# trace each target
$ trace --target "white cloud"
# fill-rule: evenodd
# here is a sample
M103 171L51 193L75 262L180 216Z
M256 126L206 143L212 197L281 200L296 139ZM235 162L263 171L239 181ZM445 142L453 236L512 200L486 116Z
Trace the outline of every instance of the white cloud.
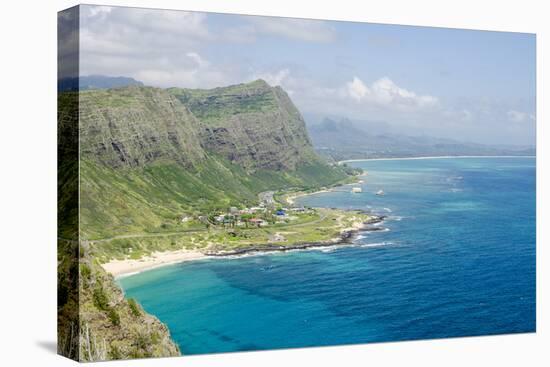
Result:
M215 40L225 42L248 43L257 41L260 36L272 36L285 38L290 40L319 43L329 43L337 40L337 34L334 28L328 23L324 21L315 20L254 16L249 16L241 18L241 24L226 27L221 31L216 32L213 36Z
M109 6L85 6L87 7L82 7L84 16L95 17L99 15L100 16L104 14L109 14L112 10L113 8Z
M253 80L258 79L262 79L272 86L284 86L284 82L290 80L290 73L289 69L285 68L274 72L262 72L253 74L251 78Z
M242 64L228 59L211 62L204 57L206 45L235 43L258 42L259 38L273 36L311 42L329 42L336 39L335 31L328 23L320 21L284 18L242 16L238 24L209 24L207 13L88 5L82 5L81 10L81 26L80 37L81 63L80 70L82 75L99 74L114 76L122 75L132 77L154 86L178 86L196 88L206 88L245 81L251 74ZM283 85L289 94L293 94L292 81L288 68L277 71L259 74L256 78L262 78L272 85Z
M143 82L147 85L154 85L166 87L177 86L184 86L190 88L210 88L237 82L237 80L231 78L231 71L224 72L223 68L217 68L195 51L188 52L180 58L177 65L171 65L169 60L159 60L156 68L144 68L137 71L134 75L135 78Z
M400 108L408 109L432 107L438 104L438 98L428 95L420 95L416 93L400 87L387 77L380 78L374 82L369 86L364 83L360 78L354 77L352 81L346 83L344 89L344 94L353 100L358 103L375 104L383 106L390 106Z
M295 19L289 18L265 17L251 17L250 20L255 27L255 31L259 33L287 37L285 38L311 42L332 42L336 40L336 32L328 23L318 20Z
M473 113L470 111L466 109L463 109L459 114L459 119L463 121L469 122L472 121L473 117Z
M199 68L205 68L209 66L210 64L207 60L203 59L198 53L194 52L187 52L186 55L189 58L194 61Z
M163 11L150 9L95 6L84 6L82 7L81 26L81 48L85 52L108 54L146 55L148 53L172 53L176 50L208 40L212 38L206 23L206 15L202 13L179 11Z
M529 120L534 120L534 115L519 111L515 110L510 110L507 112L507 116L510 121L515 122L517 123L522 122Z
M261 78L271 85L281 85L289 94L302 113L323 116L343 116L355 119L384 121L412 131L435 131L442 135L452 132L471 131L471 136L478 138L480 127L488 127L485 136L492 137L501 126L503 121L509 121L508 126L520 131L527 130L525 122L534 121L534 101L493 101L489 98L468 97L464 100L446 95L437 96L415 90L381 74L379 79L363 80L353 73L362 73L354 58L335 54L332 45L318 45L326 48L326 75L320 74L317 67L309 68L310 57L297 57L291 52L281 53L280 57L268 58L257 55L267 41L269 45L273 39L305 42L328 43L339 39L331 23L322 21L284 18L241 16L218 22L210 15L203 13L83 5L81 9L80 56L80 71L82 75L93 74L133 77L149 85L164 87L176 86L194 88L208 88L239 83ZM332 58L338 61L339 67L331 69L329 63ZM287 50L301 45L286 41Z
M371 93L369 88L358 78L354 77L352 81L347 83L346 82L347 92L348 92L350 97L355 100L355 101L360 102L365 98Z
M100 74L112 76L126 76L133 77L149 85L164 87L179 86L194 88L207 88L237 82L242 74L221 62L211 63L201 54L202 45L214 39L206 23L206 14L202 13L179 11L166 11L149 9L94 6L82 6L80 39L81 55L81 75Z

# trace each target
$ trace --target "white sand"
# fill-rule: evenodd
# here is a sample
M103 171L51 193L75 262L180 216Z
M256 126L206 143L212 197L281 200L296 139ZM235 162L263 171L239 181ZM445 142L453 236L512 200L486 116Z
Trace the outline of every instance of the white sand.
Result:
M314 192L308 193L302 192L304 193L299 193L290 195L285 198L287 199L285 199L288 204L292 205L295 203L295 199L300 197L305 196L313 195L322 193L331 192L331 189L325 189L323 190L319 190Z
M183 250L160 252L155 252L148 256L137 260L133 259L117 260L112 260L109 262L102 265L105 270L116 277L137 273L155 268L180 262L204 259L209 257L197 250L193 250L181 249Z

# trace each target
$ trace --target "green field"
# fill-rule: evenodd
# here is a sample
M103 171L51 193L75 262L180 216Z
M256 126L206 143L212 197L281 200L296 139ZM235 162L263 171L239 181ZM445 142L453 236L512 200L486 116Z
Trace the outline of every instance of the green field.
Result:
M138 259L157 251L174 251L182 249L198 249L208 251L224 251L237 249L243 247L273 243L273 236L278 234L285 239L277 242L277 245L288 246L304 243L315 243L328 241L339 236L343 229L350 228L355 224L364 222L370 219L369 215L356 211L345 211L333 209L314 209L304 214L291 215L296 219L261 227L252 226L246 227L213 226L207 227L199 223L195 222L177 232L151 234L119 236L111 239L91 241L94 249L95 257L101 262L107 262L112 259Z

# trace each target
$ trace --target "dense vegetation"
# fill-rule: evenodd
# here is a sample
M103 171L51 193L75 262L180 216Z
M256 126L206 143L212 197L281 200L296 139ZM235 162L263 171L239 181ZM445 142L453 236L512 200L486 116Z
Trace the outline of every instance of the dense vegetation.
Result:
M275 111L278 107L277 102L273 97L271 88L269 88L265 82L259 80L254 82L246 84L241 84L211 89L207 90L203 89L194 89L170 88L168 91L174 95L185 105L192 111L194 115L202 121L209 123L224 121L227 117L235 114L250 113L263 113Z

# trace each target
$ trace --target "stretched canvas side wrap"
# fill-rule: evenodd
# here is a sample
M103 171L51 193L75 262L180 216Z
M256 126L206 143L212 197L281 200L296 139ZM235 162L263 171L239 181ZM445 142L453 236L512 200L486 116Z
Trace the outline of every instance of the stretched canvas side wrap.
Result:
M536 177L535 34L497 32L90 5L80 5L58 13L58 354L83 362L519 333L536 332Z

